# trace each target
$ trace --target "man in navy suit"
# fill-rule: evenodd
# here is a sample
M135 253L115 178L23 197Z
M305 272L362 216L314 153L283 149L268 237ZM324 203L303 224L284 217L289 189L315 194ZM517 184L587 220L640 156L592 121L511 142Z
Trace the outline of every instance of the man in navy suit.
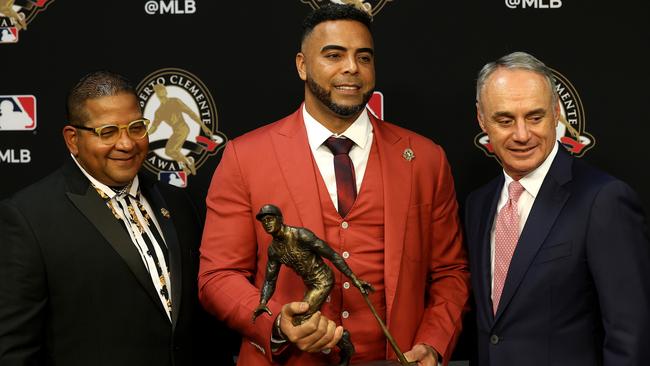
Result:
M465 220L477 317L479 365L516 365L647 365L650 360L650 249L643 210L636 195L628 185L570 156L556 141L556 125L561 112L552 73L544 64L529 54L517 51L482 67L477 82L477 115L480 126L487 135L503 167L503 173L467 198Z

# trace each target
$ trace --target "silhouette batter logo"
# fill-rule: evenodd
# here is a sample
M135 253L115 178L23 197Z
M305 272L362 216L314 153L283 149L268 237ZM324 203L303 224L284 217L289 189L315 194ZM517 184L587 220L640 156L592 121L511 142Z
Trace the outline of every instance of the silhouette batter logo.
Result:
M47 8L54 0L0 0L0 44L18 43L20 30L24 31L35 17L39 13Z
M359 8L364 10L373 16L376 16L388 2L392 2L394 0L377 0L373 1L367 0L301 0L301 2L310 5L314 9L318 8L328 3L348 4L352 4Z
M592 135L585 131L586 119L583 105L576 90L567 78L557 71L552 69L553 73L561 111L558 125L556 129L556 138L567 151L574 156L581 157L589 150L595 146L595 139ZM485 152L486 155L494 157L494 151L487 135L482 132L475 136L474 142L476 146Z
M0 131L30 131L36 129L36 97L32 95L0 95Z
M145 168L158 175L159 180L177 186L186 187L189 175L196 175L197 171L206 160L217 153L224 145L227 139L225 135L218 131L217 113L214 101L207 88L200 79L186 70L175 68L166 68L154 72L146 77L137 87L138 98L145 117L151 120L149 135L149 153L144 164Z

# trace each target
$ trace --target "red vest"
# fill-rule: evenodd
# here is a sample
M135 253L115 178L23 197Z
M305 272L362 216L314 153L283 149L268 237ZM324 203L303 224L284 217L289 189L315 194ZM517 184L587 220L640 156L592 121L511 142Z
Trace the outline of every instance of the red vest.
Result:
M384 280L384 208L382 175L379 158L375 142L373 142L367 166L359 193L351 209L343 219L336 210L321 176L317 174L319 185L318 184L325 230L325 241L344 258L357 277L371 283L376 291L369 296L377 312L385 322L386 306ZM335 284L326 303L322 307L322 313L349 331L356 351L351 362L384 359L386 354L386 339L380 327L358 289L340 272L328 262L335 274ZM331 357L334 364L339 361L337 352L332 352ZM314 169L319 170L314 162Z

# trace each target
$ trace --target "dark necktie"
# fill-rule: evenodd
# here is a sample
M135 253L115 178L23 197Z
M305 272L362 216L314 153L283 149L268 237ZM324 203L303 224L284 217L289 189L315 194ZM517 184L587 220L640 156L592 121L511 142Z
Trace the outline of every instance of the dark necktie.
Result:
M345 217L351 208L356 198L357 193L355 173L353 164L348 154L354 142L347 138L337 138L332 136L323 143L334 155L334 166L337 191L338 211L341 217Z

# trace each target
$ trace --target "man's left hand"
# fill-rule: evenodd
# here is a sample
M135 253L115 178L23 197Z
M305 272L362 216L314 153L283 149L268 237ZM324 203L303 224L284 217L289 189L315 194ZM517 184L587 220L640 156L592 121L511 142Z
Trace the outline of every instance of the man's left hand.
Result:
M409 351L404 353L404 355L408 361L413 362L417 362L417 366L438 366L438 361L437 352L431 347L424 344L417 344Z

